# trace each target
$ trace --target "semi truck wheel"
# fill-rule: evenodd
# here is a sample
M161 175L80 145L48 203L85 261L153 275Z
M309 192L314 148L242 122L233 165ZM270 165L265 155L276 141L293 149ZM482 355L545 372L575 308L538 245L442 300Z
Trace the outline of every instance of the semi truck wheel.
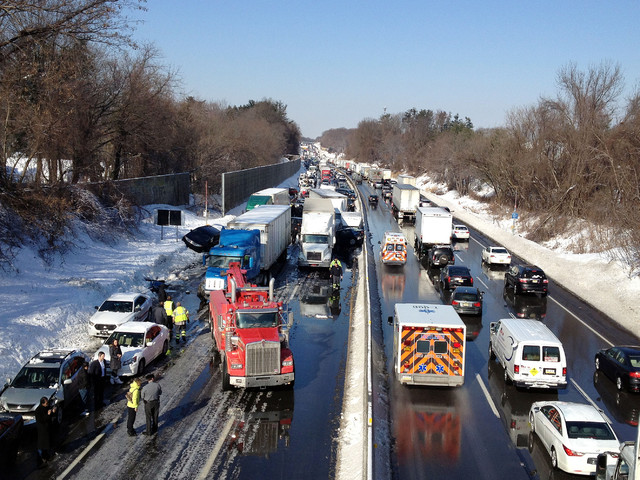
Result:
M222 389L223 391L227 391L231 390L230 379L230 375L229 375L227 366L226 357L225 357L222 362Z

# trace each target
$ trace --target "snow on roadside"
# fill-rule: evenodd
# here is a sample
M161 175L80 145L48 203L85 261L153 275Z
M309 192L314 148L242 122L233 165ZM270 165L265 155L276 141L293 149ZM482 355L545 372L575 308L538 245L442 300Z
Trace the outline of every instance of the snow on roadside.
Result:
M25 246L18 252L14 262L20 268L14 272L3 272L0 278L0 379L14 376L24 363L40 350L47 348L77 348L92 352L100 343L87 334L87 323L97 305L115 292L134 291L149 293L144 276L167 279L167 273L199 260L200 255L187 248L180 238L195 227L205 224L205 220L183 207L185 224L179 227L165 227L161 240L161 227L153 224L153 216L145 218L133 234L112 244L97 242L84 233L74 239L75 248L47 265L32 248ZM150 205L145 208L151 213L158 208L177 209L178 207L163 205ZM209 224L225 224L231 216L210 219Z

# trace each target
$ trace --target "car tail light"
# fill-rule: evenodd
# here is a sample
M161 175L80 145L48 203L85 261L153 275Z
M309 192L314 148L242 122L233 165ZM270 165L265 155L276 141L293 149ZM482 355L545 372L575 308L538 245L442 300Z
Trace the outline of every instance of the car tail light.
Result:
M563 445L563 448L565 452L568 456L582 456L585 454L583 453L574 451Z
M480 307L483 305L479 302L476 302L472 305L475 307Z
M473 286L473 279L474 278L470 277L470 281Z
M514 365L514 374L519 374L519 365Z
M525 278L519 278L519 280L517 280L521 283L525 283L529 280Z
M454 342L453 344L453 348L460 348L461 346L460 342Z
M543 283L548 284L548 279L543 279Z
M633 378L640 378L640 371L629 372L629 376Z
M565 367L563 367L562 371L562 375L565 376L567 375L567 368Z
M456 300L452 300L451 305L457 305L460 303Z

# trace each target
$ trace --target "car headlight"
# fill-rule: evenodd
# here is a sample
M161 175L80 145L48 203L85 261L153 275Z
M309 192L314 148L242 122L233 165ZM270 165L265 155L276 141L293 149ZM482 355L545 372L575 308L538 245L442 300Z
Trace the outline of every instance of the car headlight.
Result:
M134 356L122 362L123 367L124 366L133 364L137 362L137 356Z

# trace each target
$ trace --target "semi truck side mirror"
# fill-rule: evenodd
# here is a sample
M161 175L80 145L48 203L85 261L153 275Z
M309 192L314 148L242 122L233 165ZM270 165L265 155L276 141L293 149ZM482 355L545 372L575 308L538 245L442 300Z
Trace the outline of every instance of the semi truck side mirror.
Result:
M393 316L389 316L388 319L388 324L393 324Z
M203 266L206 266L206 254L203 254L202 258L202 262Z

